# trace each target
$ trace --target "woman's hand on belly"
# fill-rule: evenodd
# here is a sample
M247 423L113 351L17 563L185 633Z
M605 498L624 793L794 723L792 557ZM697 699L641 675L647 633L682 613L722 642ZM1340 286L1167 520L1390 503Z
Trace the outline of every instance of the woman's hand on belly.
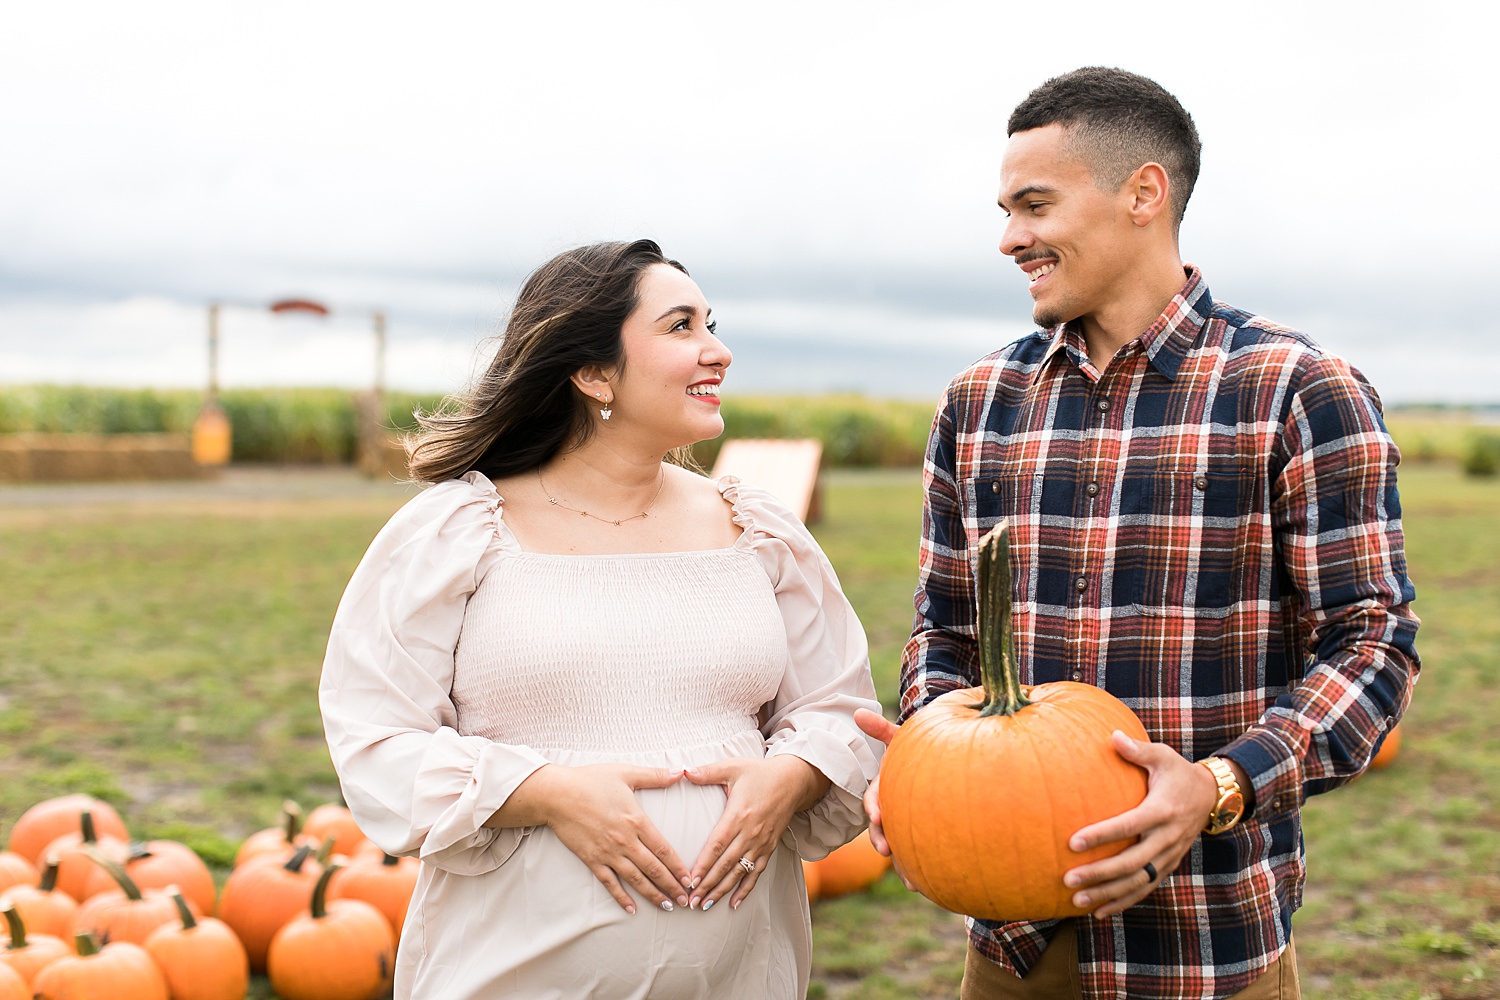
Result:
M576 766L548 764L527 777L486 825L498 827L546 825L568 849L584 863L622 908L633 915L637 906L625 886L630 886L652 905L665 909L688 904L689 873L674 849L642 809L634 793L638 789L669 787L683 778L680 770L611 764Z
M689 905L707 910L727 894L734 909L747 897L767 865L794 813L816 804L828 790L830 781L811 764L793 755L783 754L762 759L730 758L686 770L686 777L697 785L725 785L728 795L723 815L715 826L693 866L691 884L697 887ZM754 863L753 871L742 864L742 859Z

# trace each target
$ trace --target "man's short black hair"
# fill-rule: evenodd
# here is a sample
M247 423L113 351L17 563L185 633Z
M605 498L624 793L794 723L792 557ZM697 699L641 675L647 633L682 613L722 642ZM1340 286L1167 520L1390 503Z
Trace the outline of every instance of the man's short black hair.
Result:
M1007 136L1059 123L1068 130L1070 151L1089 166L1100 189L1115 191L1143 163L1160 162L1170 178L1175 226L1180 224L1200 169L1201 144L1192 118L1173 95L1148 78L1116 68L1085 67L1052 78L1031 92L1014 110L1007 124Z

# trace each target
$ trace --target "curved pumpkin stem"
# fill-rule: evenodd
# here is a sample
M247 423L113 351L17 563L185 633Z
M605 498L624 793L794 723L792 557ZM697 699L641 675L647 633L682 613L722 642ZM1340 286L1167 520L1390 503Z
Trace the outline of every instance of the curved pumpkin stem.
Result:
M300 873L302 867L312 853L312 845L304 844L298 847L293 854L283 866L287 870L294 873Z
M124 867L93 848L88 848L87 853L91 860L105 869L119 886L128 899L135 901L139 901L143 898L140 889L127 872Z
M77 954L81 957L88 957L98 954L101 946L97 937L91 932L84 932L75 935L75 945Z
M186 931L196 928L197 922L186 902L180 890L176 885L167 886L167 892L177 909L182 929Z
M1012 585L1008 522L1003 520L980 541L978 563L978 640L981 678L985 697L984 704L977 706L980 716L1011 715L1031 703L1021 689L1013 642L1011 589Z
M327 893L329 884L334 873L345 867L336 862L331 864L323 870L314 888L311 899L310 910L313 920L323 920L327 915Z
M28 947L24 922L12 903L7 902L2 911L8 930L9 942L6 946L5 951L15 951Z

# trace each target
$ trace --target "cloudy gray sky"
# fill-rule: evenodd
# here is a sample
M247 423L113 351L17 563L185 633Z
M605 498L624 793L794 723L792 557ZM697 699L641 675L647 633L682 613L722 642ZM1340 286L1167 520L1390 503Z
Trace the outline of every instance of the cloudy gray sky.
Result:
M932 398L956 369L1030 329L1023 278L996 247L1004 218L994 204L1007 113L1035 84L1081 64L1116 64L1154 77L1183 100L1204 136L1204 169L1182 231L1184 257L1202 266L1216 297L1305 329L1363 369L1389 401L1499 402L1500 328L1492 305L1500 197L1487 169L1495 162L1494 15L1471 3L1229 3L1175 9L1086 2L1039 8L1010 3L759 2L353 3L50 3L0 12L0 381L198 386L206 378L205 303L225 298L222 381L228 384L368 384L374 370L367 310L390 313L390 383L421 390L453 389L468 375L524 274L551 254L582 241L653 236L694 272L737 355L729 386ZM333 305L329 321L270 317L261 305L294 293Z

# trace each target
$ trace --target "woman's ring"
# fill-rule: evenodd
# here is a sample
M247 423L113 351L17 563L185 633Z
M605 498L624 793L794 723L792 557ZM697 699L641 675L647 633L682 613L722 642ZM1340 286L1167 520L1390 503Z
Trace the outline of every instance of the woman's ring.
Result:
M756 867L756 863L745 857L741 857L738 862L740 867L748 874L754 873Z
M1147 862L1144 868L1144 870L1148 877L1148 884L1157 880L1158 873L1153 863Z

